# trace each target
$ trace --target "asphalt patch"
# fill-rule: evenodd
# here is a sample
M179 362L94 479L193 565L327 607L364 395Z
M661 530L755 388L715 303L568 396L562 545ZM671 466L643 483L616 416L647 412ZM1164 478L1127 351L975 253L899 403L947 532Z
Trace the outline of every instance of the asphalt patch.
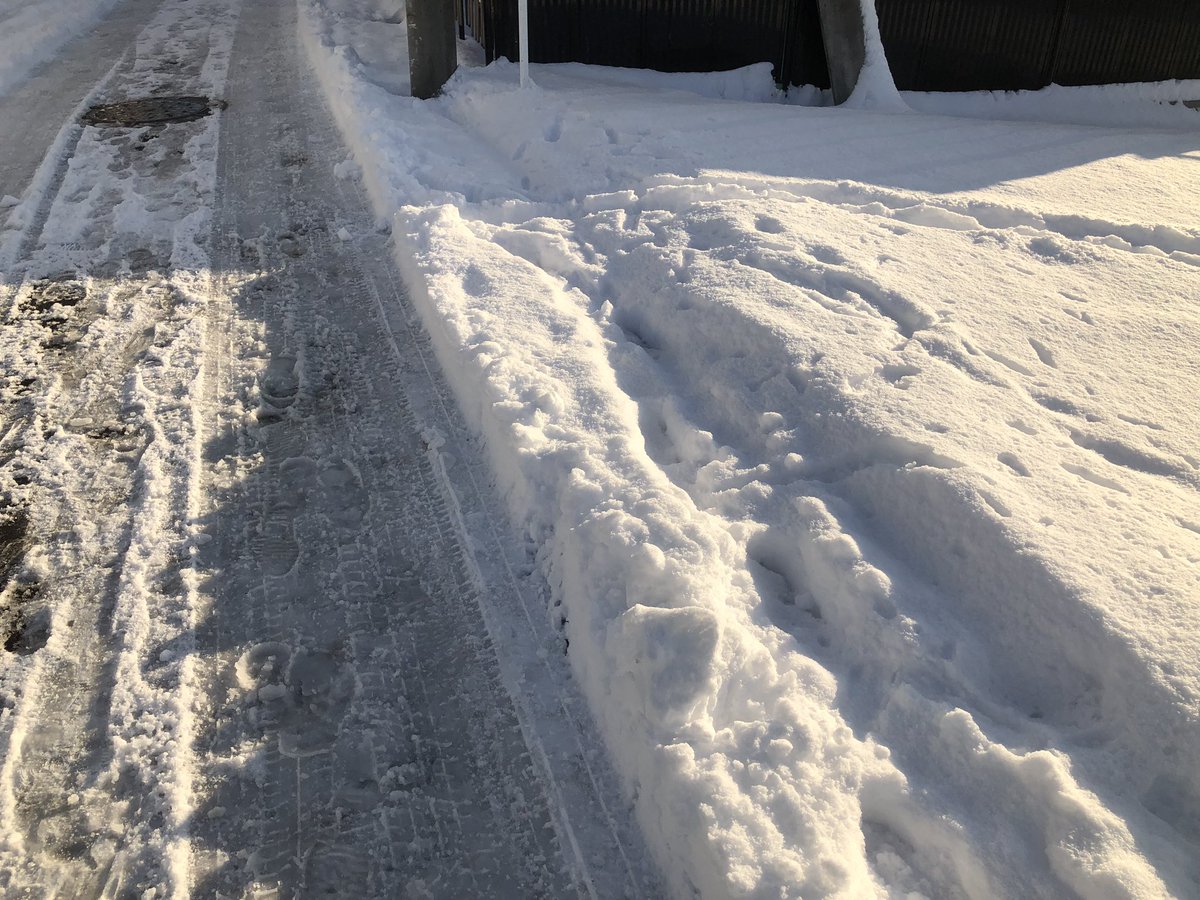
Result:
M217 101L201 96L166 96L135 99L94 106L85 113L81 121L86 125L106 127L139 127L189 122L208 116L215 109L224 109L224 101Z
M29 521L23 509L0 504L0 592L6 587L13 573L23 557Z
M85 285L69 276L61 276L56 278L42 280L35 283L29 293L28 304L40 311L47 311L56 306L74 307L87 298L87 291Z

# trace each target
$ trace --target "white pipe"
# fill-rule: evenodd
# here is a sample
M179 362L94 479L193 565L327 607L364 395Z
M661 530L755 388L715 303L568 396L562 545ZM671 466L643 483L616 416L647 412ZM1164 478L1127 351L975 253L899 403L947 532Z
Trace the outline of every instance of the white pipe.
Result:
M519 59L520 83L522 88L526 87L529 81L528 70L529 59L528 48L528 0L518 0Z

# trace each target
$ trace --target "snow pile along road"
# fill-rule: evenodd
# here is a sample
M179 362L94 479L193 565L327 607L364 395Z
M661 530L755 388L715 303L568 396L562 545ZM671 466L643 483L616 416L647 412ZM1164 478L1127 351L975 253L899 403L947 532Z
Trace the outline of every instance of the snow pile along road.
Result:
M550 611L668 881L678 896L1180 897L1200 891L1200 549L1197 342L1200 338L1200 189L1195 117L1160 132L951 119L917 113L811 109L718 99L772 96L751 71L700 79L562 66L533 67L537 88L518 90L512 65L461 71L438 102L407 98L397 16L305 0L301 33L355 157L338 168L346 178L361 171L464 412L485 438L496 477L554 589Z
M0 0L0 94L5 93L22 80L34 67L53 56L56 51L71 38L82 33L114 5L117 0Z

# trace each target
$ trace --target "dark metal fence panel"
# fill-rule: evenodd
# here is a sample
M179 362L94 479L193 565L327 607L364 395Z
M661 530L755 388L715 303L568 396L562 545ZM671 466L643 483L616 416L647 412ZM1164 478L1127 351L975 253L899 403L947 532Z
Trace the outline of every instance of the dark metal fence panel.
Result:
M1059 22L1057 3L1030 0L883 0L879 4L881 34L898 86L913 90L978 90L998 87L1030 89L1041 87L1053 55L1052 43Z
M1176 36L1176 50L1171 62L1172 77L1183 78L1191 78L1200 77L1200 15L1193 13L1185 16L1178 24Z
M881 33L896 82L903 89L936 91L1002 89L1036 89L1052 83L1074 85L1167 80L1173 78L1200 78L1200 0L878 0Z
M777 80L787 83L811 83L828 87L816 0L529 0L530 53L533 62L577 61L603 65L676 71L708 71L729 69L760 62L772 62ZM485 16L486 39L482 41L489 61L501 56L517 59L516 0L483 0L488 12Z
M785 24L785 37L781 57L777 64L776 80L785 85L799 85L810 84L825 88L829 87L830 83L818 9L818 0L792 0L786 5Z
M1064 0L1065 16L1062 40L1052 79L1059 84L1084 84L1117 81L1151 81L1200 77L1200 0L1160 0L1119 4L1108 0Z
M1200 78L1200 0L877 0L882 35L896 83L901 89L939 91L1036 89L1052 83L1073 85ZM531 56L534 62L578 61L604 65L678 71L711 71L770 61L780 83L829 85L816 0L529 0ZM489 61L501 56L517 59L517 0L467 0L474 33L484 47Z
M643 20L648 0L578 0L569 19L561 24L561 33L548 20L542 27L534 29L531 18L530 35L531 59L535 61L557 62L568 60L559 44L562 33L578 33L580 52L573 60L622 67L640 67L645 57ZM530 11L543 4L546 0L530 0ZM509 57L515 60L517 50L514 38ZM515 0L509 0L509 5L515 9Z

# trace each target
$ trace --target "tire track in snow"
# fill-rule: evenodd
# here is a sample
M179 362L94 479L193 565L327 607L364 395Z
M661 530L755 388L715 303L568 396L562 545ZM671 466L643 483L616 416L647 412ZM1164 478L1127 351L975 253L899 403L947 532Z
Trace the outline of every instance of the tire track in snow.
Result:
M386 245L363 208L341 198L331 172L340 157L311 81L296 69L294 6L282 1L248 8L237 48L228 124L222 148L221 262L224 296L213 309L208 358L214 365L232 347L232 365L207 373L210 412L218 414L207 436L206 542L198 555L205 601L198 642L200 695L211 698L195 719L197 810L193 829L194 891L346 892L374 896L566 896L587 891L587 876L575 863L567 870L553 834L542 786L500 677L469 568L406 394L422 375L414 359L388 354L395 343L380 312L405 303L387 273Z
M214 120L131 132L65 125L65 156L49 158L42 171L54 171L44 199L30 198L42 211L25 235L13 317L19 326L4 350L37 378L22 401L25 439L21 454L35 533L29 543L26 578L40 580L40 613L48 624L48 639L20 666L5 673L4 688L17 704L5 721L4 765L0 796L6 815L4 874L9 889L73 897L167 889L185 874L187 861L176 853L187 786L178 760L180 719L186 719L185 652L174 658L164 645L188 632L191 602L181 571L186 564L186 538L178 516L189 504L191 414L188 387L194 373L196 295L204 290L205 193L212 190ZM203 93L219 89L221 44L228 41L237 4L196 4L171 1L143 28L134 48L90 96L118 97L168 91ZM169 53L175 66L157 65Z

